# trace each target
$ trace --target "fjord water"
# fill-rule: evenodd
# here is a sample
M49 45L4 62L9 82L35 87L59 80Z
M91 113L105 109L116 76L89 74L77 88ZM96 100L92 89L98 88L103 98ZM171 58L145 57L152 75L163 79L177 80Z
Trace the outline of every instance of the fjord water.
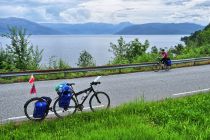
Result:
M93 56L95 61L96 61L96 65L103 65L108 63L113 58L113 54L112 53L108 51L110 47L110 42L116 44L118 39L120 38L120 35L34 35L29 37L31 42L34 46L38 46L40 50L44 48L42 63L48 65L50 56L56 56L57 58L61 58L70 65L74 67L76 67L77 62L79 57L82 50L86 50L87 51ZM163 48L168 49L173 46L177 45L179 43L183 43L179 40L186 35L123 35L122 37L124 38L126 42L130 42L136 38L138 38L143 44L146 39L150 41L150 46L156 46L159 48ZM0 38L0 44L4 49L6 45L7 44L11 44L9 40L4 38ZM150 51L151 47L147 50Z

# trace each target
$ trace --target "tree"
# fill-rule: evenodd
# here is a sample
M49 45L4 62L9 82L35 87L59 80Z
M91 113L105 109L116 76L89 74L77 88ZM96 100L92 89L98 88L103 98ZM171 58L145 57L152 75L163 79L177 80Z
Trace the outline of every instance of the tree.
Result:
M2 48L0 48L0 69L3 69L4 68L4 64L6 56L6 53L4 49Z
M95 66L96 64L95 65L94 60L92 56L92 55L85 50L83 50L80 54L80 56L78 60L78 64L76 64L80 67L86 67Z
M131 63L135 58L144 54L149 46L149 41L147 40L146 39L144 44L142 44L137 38L135 39L129 43L129 45L126 53L126 57L129 61Z
M132 63L136 57L140 56L144 54L149 46L149 41L147 40L146 39L143 45L136 37L133 41L132 41L128 43L125 42L123 38L124 37L120 37L120 39L118 39L118 44L114 44L112 43L110 44L111 50L108 50L112 52L113 52L115 57L114 59L114 63L121 63L119 64L126 63Z
M115 57L116 58L120 58L118 59L125 58L127 53L128 47L128 43L127 45L122 36L121 36L119 40L118 38L118 44L116 45L117 44L110 43L111 50L110 48L109 50L111 53L112 51Z
M10 55L9 54L7 51L2 48L0 48L0 69L5 70L13 71L16 70L14 63L12 60L13 60L13 57Z
M170 49L172 53L176 55L180 55L182 52L184 48L185 47L181 44L179 44L174 47L175 48Z
M33 48L33 44L30 43L29 38L31 36L26 34L26 29L14 27L9 27L9 33L2 35L4 37L11 39L11 44L9 45L5 45L7 46L6 50L8 53L8 55L12 58L11 62L12 61L16 68L22 70L33 69L37 69L42 58L42 54L43 50L39 51L37 46L35 51Z
M209 37L210 31L210 24L209 24L202 30L200 30L195 32L189 36L184 36L186 37L181 38L181 41L183 41L187 47L200 47L207 44L210 44L210 35Z
M58 69L56 56L50 56L49 61L49 69Z
M67 64L64 60L60 58L57 63L58 63L58 68L61 69L66 69L70 68L69 64Z
M151 49L151 53L156 54L158 54L158 48L155 46L154 45Z
M35 51L33 48L32 51L32 66L34 69L39 68L39 65L42 59L43 48L40 52L37 45Z
M66 69L71 67L64 61L64 60L60 58L61 59L57 59L56 56L51 56L49 59L49 69Z

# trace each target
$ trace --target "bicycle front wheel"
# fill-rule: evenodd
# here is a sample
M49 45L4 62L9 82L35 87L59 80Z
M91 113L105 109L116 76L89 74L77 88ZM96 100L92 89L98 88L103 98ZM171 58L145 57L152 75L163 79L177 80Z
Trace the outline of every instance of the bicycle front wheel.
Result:
M161 64L158 63L154 65L153 68L154 72L158 72L161 68Z
M73 98L70 99L70 103L68 107L66 108L64 108L59 106L59 102L60 98L58 98L55 102L53 106L53 109L54 113L57 117L61 118L65 116L74 114L76 111L76 104L77 106L75 99Z
M170 66L166 66L165 69L165 71L169 71L170 70Z
M97 92L95 93L91 96L91 97L89 101L90 109L93 111L101 110L102 109L106 109L110 107L110 99L108 95L104 92Z
M34 117L33 113L34 114L35 103L36 104L38 102L45 102L47 103L44 99L37 97L33 98L32 98L25 103L24 106L24 112L26 116L29 120L40 121L44 119L47 115L49 110L48 111L48 107L45 113L45 115L42 115L38 117Z
M166 64L164 64L164 69L165 71L169 71L170 70L170 66L169 66Z

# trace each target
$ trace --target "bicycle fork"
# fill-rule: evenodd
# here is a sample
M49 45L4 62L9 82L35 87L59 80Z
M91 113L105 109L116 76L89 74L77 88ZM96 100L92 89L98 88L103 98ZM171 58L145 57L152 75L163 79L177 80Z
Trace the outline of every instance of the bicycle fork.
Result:
M101 104L101 102L98 97L96 93L95 95L98 102L99 103Z

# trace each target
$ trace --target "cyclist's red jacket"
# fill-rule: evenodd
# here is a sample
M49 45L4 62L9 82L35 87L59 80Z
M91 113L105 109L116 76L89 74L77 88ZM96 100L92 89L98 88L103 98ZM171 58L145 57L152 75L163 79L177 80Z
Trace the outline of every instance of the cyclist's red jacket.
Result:
M168 58L168 54L166 52L162 52L162 54L161 52L162 58Z

